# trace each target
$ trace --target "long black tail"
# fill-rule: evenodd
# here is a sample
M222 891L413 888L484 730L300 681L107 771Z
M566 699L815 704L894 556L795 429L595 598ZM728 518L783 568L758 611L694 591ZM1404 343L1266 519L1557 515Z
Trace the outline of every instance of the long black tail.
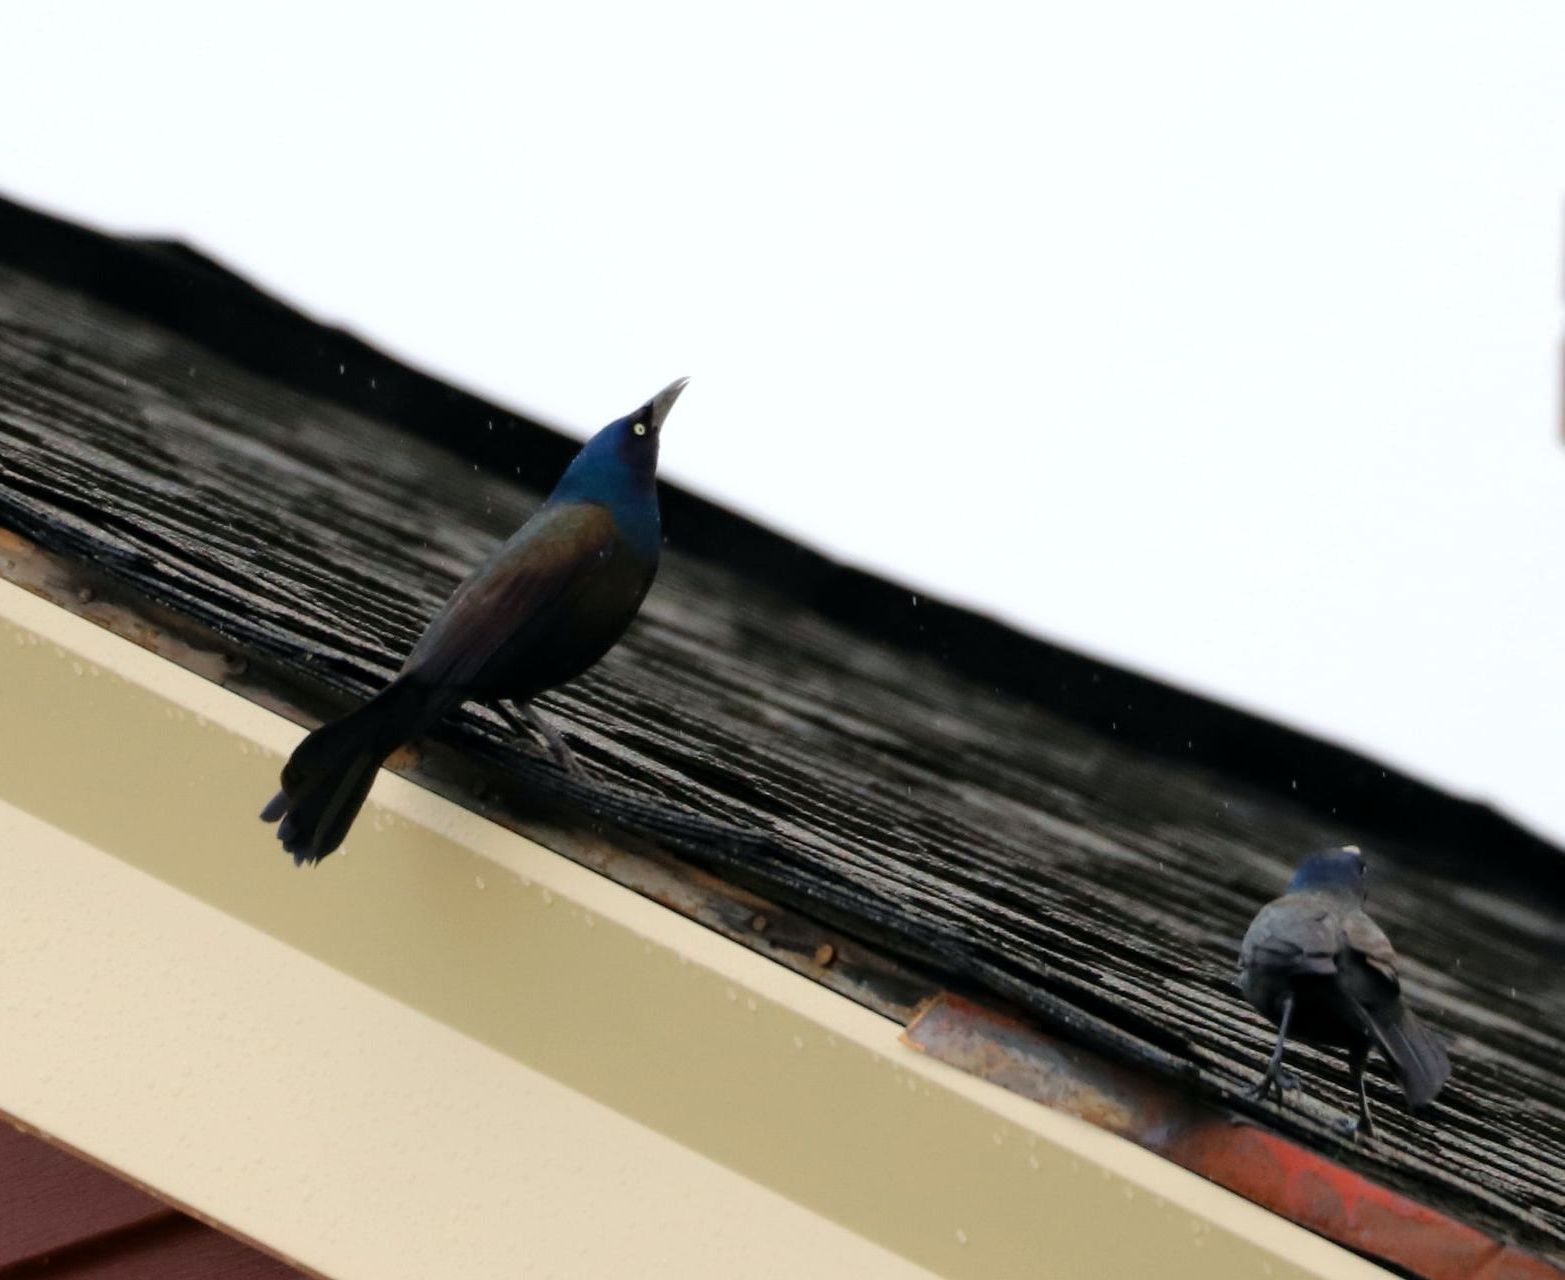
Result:
M1373 1037L1399 1079L1410 1108L1416 1110L1426 1105L1434 1099L1449 1078L1451 1068L1446 1052L1437 1039L1401 1001L1397 1000L1388 1008L1364 1011Z
M391 752L433 722L446 709L433 696L433 691L399 678L359 709L310 733L294 752L282 772L282 788L259 815L264 822L281 822L277 836L298 865L317 862L340 846L365 800L380 765Z

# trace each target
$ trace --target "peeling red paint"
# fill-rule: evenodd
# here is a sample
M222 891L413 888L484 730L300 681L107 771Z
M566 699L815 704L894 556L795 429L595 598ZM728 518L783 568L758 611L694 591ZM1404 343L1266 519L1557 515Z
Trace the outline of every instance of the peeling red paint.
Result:
M1380 1185L1293 1142L1248 1124L1209 1118L1185 1125L1159 1152L1171 1160L1293 1221L1361 1252L1390 1261L1429 1280L1559 1280L1565 1272L1540 1259L1514 1249L1461 1222Z
M1427 1280L1565 1280L1564 1270L1379 1184L1291 1140L1236 1119L1160 1083L1053 1039L1034 1027L944 993L923 1007L902 1036L908 1044L941 1060L1119 1134L1273 1212L1360 1253L1390 1263Z

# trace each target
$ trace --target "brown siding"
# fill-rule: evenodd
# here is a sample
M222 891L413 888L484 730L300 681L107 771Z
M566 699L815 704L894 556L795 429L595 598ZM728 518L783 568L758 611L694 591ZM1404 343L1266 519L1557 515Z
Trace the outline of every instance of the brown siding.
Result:
M280 1280L302 1274L277 1260L194 1219L100 1169L0 1121L0 1280L29 1277L105 1280Z

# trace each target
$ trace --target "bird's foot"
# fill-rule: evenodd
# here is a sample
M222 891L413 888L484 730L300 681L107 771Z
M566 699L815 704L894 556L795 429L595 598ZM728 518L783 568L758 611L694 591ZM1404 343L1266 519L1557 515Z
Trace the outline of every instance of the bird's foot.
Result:
M1243 1095L1250 1100L1263 1102L1274 1097L1279 1106L1285 1105L1287 1094L1297 1090L1301 1087L1299 1079L1295 1073L1286 1068L1280 1067L1265 1074L1259 1082Z
M1373 1141L1376 1137L1376 1131L1372 1120L1367 1117L1342 1116L1333 1126L1341 1136L1357 1145L1364 1140Z
M517 732L529 731L544 744L551 759L569 776L576 779L586 779L587 773L553 724L529 704L518 707L507 700L501 700L492 704L506 722Z
M558 766L569 776L575 779L585 780L588 775L574 753L562 739L557 737L548 744L551 757Z

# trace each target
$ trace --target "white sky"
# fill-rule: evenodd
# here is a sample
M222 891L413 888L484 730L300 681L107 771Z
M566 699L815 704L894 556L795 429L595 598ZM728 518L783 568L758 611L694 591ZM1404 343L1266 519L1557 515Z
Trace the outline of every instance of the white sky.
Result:
M1565 452L1558 426L1565 165L1565 5L1539 4L858 4L267 6L265 19L217 5L6 5L0 28L0 191L112 228L180 235L307 308L455 381L585 433L682 373L694 378L664 437L665 474L828 550L1048 636L1352 744L1565 839Z

